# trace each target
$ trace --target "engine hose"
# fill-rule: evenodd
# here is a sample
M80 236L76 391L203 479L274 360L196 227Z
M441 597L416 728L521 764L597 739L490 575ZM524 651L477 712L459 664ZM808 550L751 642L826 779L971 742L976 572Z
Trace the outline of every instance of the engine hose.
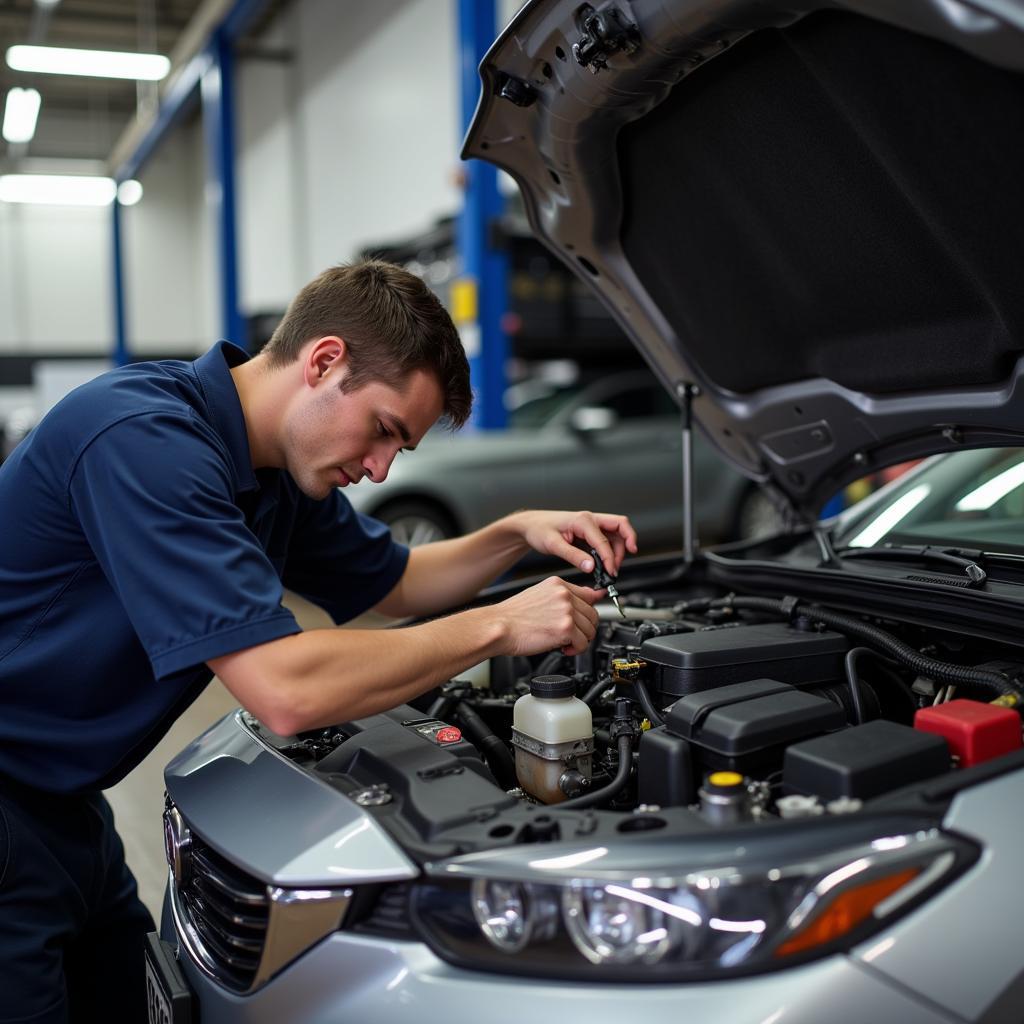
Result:
M659 711L655 707L649 692L644 683L638 679L631 683L645 715L650 721L653 727L659 726L664 724L664 720Z
M481 750L490 769L499 785L506 790L514 788L518 785L513 757L508 748L489 727L480 715L463 700L456 705L455 714L458 722L466 733L471 742Z
M536 671L530 673L531 676L555 674L557 670L561 668L565 656L559 650L548 654L541 662Z
M449 694L441 694L432 702L427 711L428 718L447 720L458 699Z
M1008 695L1020 700L1022 692L1000 672L939 661L921 654L912 647L882 629L850 616L817 606L803 603L791 597L780 600L756 597L729 597L710 602L711 607L729 607L773 613L787 619L802 615L879 648L916 673L939 682L974 688L990 699Z
M633 765L632 752L632 735L625 733L618 737L618 768L614 779L606 786L600 789L589 792L555 805L559 810L566 809L586 808L610 799L619 793L626 785L629 779Z
M859 725L865 723L865 715L860 690L860 682L856 674L856 659L862 655L875 653L869 648L865 647L855 647L848 652L845 658L844 663L854 714L854 724Z
M587 690L581 699L585 703L589 705L603 692L614 685L610 677L605 676L599 679Z

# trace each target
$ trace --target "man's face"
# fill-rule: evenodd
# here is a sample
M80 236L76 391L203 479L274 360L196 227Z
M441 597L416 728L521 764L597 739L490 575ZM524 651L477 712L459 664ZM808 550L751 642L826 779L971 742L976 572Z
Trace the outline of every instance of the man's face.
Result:
M380 382L371 382L349 393L342 392L339 385L348 369L343 359L326 368L313 387L307 388L285 422L285 465L302 492L314 499L326 498L332 489L367 478L377 483L384 480L397 453L414 448L443 412L443 396L434 374L421 370L413 371L399 389Z

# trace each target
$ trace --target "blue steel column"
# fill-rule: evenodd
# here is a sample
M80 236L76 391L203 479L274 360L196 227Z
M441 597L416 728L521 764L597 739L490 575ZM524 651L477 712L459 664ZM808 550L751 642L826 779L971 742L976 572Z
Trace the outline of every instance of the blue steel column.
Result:
M507 284L508 262L506 254L491 245L492 227L503 212L503 201L498 189L496 167L477 160L468 160L464 166L466 180L464 206L458 222L457 243L462 277L477 284L476 325L460 325L470 359L472 382L476 397L472 424L483 429L503 428L507 422L503 399L506 386L507 341L501 323L507 308ZM468 128L477 104L481 86L477 67L496 36L495 0L458 0L462 114L463 129ZM477 352L473 347L478 338Z
M126 317L125 296L121 206L116 196L111 205L112 219L113 271L115 346L113 356L114 363L118 366L126 365L129 361Z
M210 65L202 75L200 83L207 162L207 203L216 220L222 307L222 337L244 347L248 345L247 331L239 309L236 239L233 56L232 44L226 31L222 27L214 33L209 46Z

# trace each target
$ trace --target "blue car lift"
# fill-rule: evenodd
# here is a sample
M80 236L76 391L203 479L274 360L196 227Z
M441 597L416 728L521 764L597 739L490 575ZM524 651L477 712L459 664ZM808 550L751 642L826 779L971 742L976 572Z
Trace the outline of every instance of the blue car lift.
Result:
M502 321L507 308L508 257L501 247L499 221L505 205L498 189L496 167L476 159L465 162L465 199L457 227L457 248L460 260L460 277L452 290L452 314L467 349L475 398L472 424L479 429L501 429L507 424L504 396L506 384L507 343ZM495 0L459 0L459 43L463 131L469 128L482 89L477 67L496 37Z

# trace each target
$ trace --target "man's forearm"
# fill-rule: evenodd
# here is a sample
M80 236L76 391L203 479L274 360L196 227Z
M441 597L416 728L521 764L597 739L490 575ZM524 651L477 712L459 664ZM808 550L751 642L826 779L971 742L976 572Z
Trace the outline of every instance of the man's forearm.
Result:
M373 714L403 703L500 651L505 633L500 621L482 609L394 631L314 629L210 661L211 667L239 702L276 732L285 735Z
M209 665L239 702L276 732L287 734L371 715L409 700L483 660L499 654L531 655L557 648L570 655L583 652L595 635L598 617L592 606L600 593L552 577L495 605L471 610L415 626L391 630L316 630L285 637L209 660Z
M470 534L413 548L403 577L392 591L374 610L397 617L434 615L465 603L509 569L529 550L518 524L518 513L514 513Z

